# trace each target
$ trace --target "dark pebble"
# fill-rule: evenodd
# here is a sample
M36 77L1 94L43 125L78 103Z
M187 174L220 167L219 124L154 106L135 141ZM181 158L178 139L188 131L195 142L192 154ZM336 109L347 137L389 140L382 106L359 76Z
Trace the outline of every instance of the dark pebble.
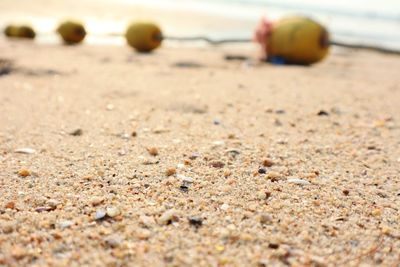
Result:
M329 116L329 113L327 111L321 110L316 114L319 116Z
M265 168L262 167L258 169L258 173L261 174L265 174L267 172Z
M191 216L193 217L188 217L189 224L196 227L197 229L197 227L201 227L203 223L203 219L199 217L195 216Z

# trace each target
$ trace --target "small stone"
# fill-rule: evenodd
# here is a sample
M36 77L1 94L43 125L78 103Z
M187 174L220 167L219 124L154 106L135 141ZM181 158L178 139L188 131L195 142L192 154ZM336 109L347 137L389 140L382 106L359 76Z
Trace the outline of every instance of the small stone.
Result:
M151 236L151 231L147 229L138 229L136 232L136 237L141 240L148 240Z
M189 157L190 160L195 160L196 159L201 155L198 153L192 153ZM399 161L400 163L400 159L399 157Z
M114 105L112 104L107 104L106 109L109 111L114 110Z
M281 174L277 172L271 171L272 172L268 172L268 175L267 173L266 178L274 181L278 180L281 176Z
M190 184L194 182L193 178L182 175L178 175L177 177L182 180L183 184L184 183Z
M319 116L329 116L329 113L328 112L324 110L320 110L317 114Z
M195 216L190 216L192 217L188 217L189 224L196 227L196 228L201 227L203 223L203 219L201 217Z
M272 222L273 221L271 216L267 214L260 214L257 219L258 219L258 221L262 224L271 224Z
M18 171L18 175L22 177L26 177L31 175L30 171L26 169L22 169Z
M290 178L292 179L288 179L287 182L290 183L291 183L299 185L310 185L311 183L306 180L295 178Z
M5 234L9 234L12 233L15 229L15 223L11 222L5 222L0 225L0 230L1 228L0 233L1 231Z
M61 203L60 201L52 199L49 199L47 202L48 206L52 208L53 210L57 208L57 205L58 207Z
M377 209L375 209L371 211L371 215L377 217L381 216L382 212L381 209L375 208Z
M103 203L104 202L104 198L100 197L93 197L90 202L91 202L92 207L93 206L97 206Z
M189 191L189 187L186 183L182 183L179 188L182 192L187 193Z
M273 243L269 243L268 247L272 249L278 249L279 248L279 244Z
M169 130L163 127L158 127L154 129L153 128L153 133L158 134L165 133L169 131Z
M217 147L222 146L226 143L225 142L220 140L219 140L212 142L213 147Z
M172 209L165 212L159 217L158 222L158 223L162 225L166 225L170 224L175 221L177 221L179 220L178 213L176 210Z
M226 203L225 203L221 205L220 209L226 211L229 209L229 205Z
M174 168L169 168L167 169L165 174L167 175L165 176L171 176L176 174L176 169Z
M122 236L114 235L113 236L109 236L104 239L105 246L110 248L114 248L118 247L122 244L123 240Z
M31 148L20 148L13 151L16 153L27 154L33 154L37 151Z
M81 178L86 181L90 181L94 179L94 176L92 175L86 175Z
M262 167L258 169L258 173L261 174L265 174L267 172L265 168Z
M262 165L265 167L271 167L275 164L274 163L271 159L265 159L262 161Z
M226 164L220 161L214 161L209 164L211 167L218 168L223 168L225 165Z
M228 154L235 158L237 156L241 153L239 150L232 148L231 149L227 149L226 152Z
M111 218L113 218L121 214L120 213L120 212L118 208L111 206L112 207L108 207L106 210L106 215L110 217Z
M75 224L73 223L75 222L68 220L63 221L59 222L59 226L61 229L65 229L70 227Z
M345 196L348 196L350 192L348 192L350 191L346 189L342 191Z
M78 128L78 129L75 130L69 133L70 135L75 136L81 136L83 134L83 130Z
M98 210L97 210L94 217L95 219L96 220L100 220L104 219L106 215L106 211L102 209Z
M9 202L5 205L6 210L7 209L15 209L16 205L15 206L15 202L11 201Z
M42 206L35 208L35 211L41 213L39 212L50 211L54 210L54 208L49 206Z
M142 215L141 214L140 218L139 218L142 224L147 227L150 228L154 227L156 223L154 218L152 216Z
M129 140L131 137L132 136L127 133L122 133L120 136L121 138L125 140Z
M147 148L148 153L152 156L157 156L158 154L159 153L157 148L153 147L149 148Z

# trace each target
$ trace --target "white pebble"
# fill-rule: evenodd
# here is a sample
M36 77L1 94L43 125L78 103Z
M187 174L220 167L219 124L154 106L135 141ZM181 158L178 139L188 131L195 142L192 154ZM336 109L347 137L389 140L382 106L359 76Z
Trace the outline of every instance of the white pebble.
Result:
M118 216L120 213L119 209L115 207L108 207L106 210L106 212L107 216L108 216L112 218Z
M195 182L194 181L193 178L189 177L179 174L178 173L177 178L178 178L182 180L182 182L191 183Z
M229 205L225 203L223 204L222 204L220 208L221 208L221 210L227 211L229 209Z
M68 220L63 221L59 222L59 226L61 229L65 229L71 227L74 223L75 222Z

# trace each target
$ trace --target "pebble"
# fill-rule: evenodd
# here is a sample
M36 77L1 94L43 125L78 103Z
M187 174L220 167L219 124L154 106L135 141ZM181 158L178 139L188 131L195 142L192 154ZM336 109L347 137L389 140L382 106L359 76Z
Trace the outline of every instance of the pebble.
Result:
M225 203L221 205L220 209L226 211L229 209L229 205Z
M136 232L136 237L141 240L148 240L151 236L151 231L147 229L138 229Z
M274 163L271 159L265 159L262 161L262 165L265 167L271 167L275 164Z
M114 105L112 104L107 104L106 109L109 111L114 110Z
M167 177L168 176L171 176L176 174L176 169L174 168L168 168L165 173Z
M142 224L147 227L150 228L154 227L156 223L154 217L145 215L141 215L140 218L139 218Z
M214 161L209 164L211 167L218 168L223 168L225 165L226 164L220 161Z
M59 222L59 226L61 229L65 229L71 227L74 223L75 222L68 220L63 221Z
M5 206L6 209L15 209L16 205L15 206L15 202L11 201L12 202L8 202Z
M78 128L78 129L75 130L69 133L70 135L75 136L81 136L83 134L83 130Z
M148 153L152 156L157 156L159 153L157 148L153 147L149 148L147 148Z
M104 239L104 240L106 247L113 248L119 247L122 243L123 239L121 236L117 235L112 235L114 236L109 236Z
M265 174L267 172L265 168L259 168L258 171L259 174Z
M328 112L324 110L320 110L317 114L319 116L329 116L329 113Z
M106 215L110 217L111 218L113 218L119 215L120 213L119 209L115 207L111 206L112 207L108 207L106 210Z
M203 219L201 217L197 216L190 216L192 217L188 217L189 224L196 227L196 228L201 227L203 223Z
M266 176L267 179L275 180L281 177L281 174L277 172L271 171L272 172L268 172L268 174Z
M231 149L227 149L226 152L228 154L234 157L235 157L241 153L239 150L233 148Z
M106 215L106 211L102 209L98 210L97 210L95 214L95 220L99 220L104 219Z
M35 208L35 211L41 213L39 212L47 211L51 211L55 209L55 208L48 206L42 206Z
M194 182L193 178L182 175L178 175L177 177L182 180L182 182L191 184L192 183Z
M24 169L22 169L18 171L18 175L22 177L26 177L31 175L32 174L28 171L30 170Z
M127 133L122 133L120 136L121 138L125 140L129 140L132 136L132 133L131 135Z
M15 228L15 224L12 222L5 222L3 223L2 223L0 228L4 234L9 234L13 232Z
M299 185L310 185L311 183L309 181L301 179L295 178L290 178L292 179L288 179L287 182L290 183L296 184Z
M92 206L96 206L102 204L104 202L104 198L100 197L93 197L91 200L91 204Z
M271 224L273 222L272 217L268 214L262 213L264 214L260 214L257 219L261 224Z
M36 150L31 148L21 148L14 150L15 153L28 154L32 154L36 153Z
M179 220L178 213L175 209L165 211L160 217L159 216L158 223L162 225L166 225Z
M213 147L217 147L222 146L226 143L225 142L220 140L219 140L212 142Z

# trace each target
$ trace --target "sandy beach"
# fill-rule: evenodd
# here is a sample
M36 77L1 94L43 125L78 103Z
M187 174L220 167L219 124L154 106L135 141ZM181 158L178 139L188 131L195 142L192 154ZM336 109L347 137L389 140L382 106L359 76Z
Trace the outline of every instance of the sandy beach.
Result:
M152 54L138 54L127 46L95 45L67 46L0 39L0 266L371 266L399 266L400 260L400 77L400 57L334 47L326 60L313 66L281 66L258 63L256 45L192 46L169 43ZM11 1L5 0L1 5L14 15ZM226 60L231 55L245 56L249 60Z
M138 55L128 47L39 45L28 42L11 42L3 39L0 43L1 54L14 63L9 73L0 77L0 151L0 247L0 265L61 266L263 266L279 265L305 266L363 265L396 266L399 262L399 214L400 116L399 57L337 49L325 62L312 67L281 66L224 60L224 54L254 55L254 47L228 46L213 48L164 48L151 55Z

